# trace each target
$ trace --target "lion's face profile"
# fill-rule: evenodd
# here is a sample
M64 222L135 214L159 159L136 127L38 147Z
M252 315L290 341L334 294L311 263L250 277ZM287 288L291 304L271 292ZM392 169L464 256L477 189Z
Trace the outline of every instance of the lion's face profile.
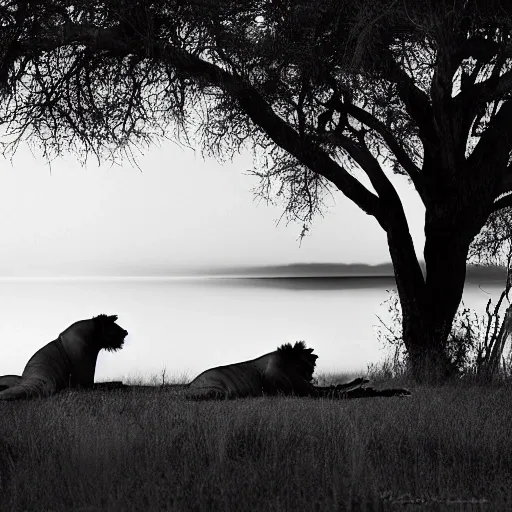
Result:
M291 344L285 344L278 348L277 353L280 359L280 365L285 372L296 375L308 382L311 382L313 378L313 374L315 370L317 355L313 354L313 349L307 349L304 341L299 341L292 346Z
M95 323L95 327L98 331L98 339L101 344L101 348L110 351L115 351L121 349L124 343L124 339L128 334L128 332L116 323L117 315L113 315L109 316L105 315L99 315L93 319Z
M128 332L116 323L117 315L109 315L101 314L89 320L84 320L76 322L63 332L61 335L66 337L68 333L73 333L74 336L78 335L82 339L87 340L87 345L98 350L116 351L122 348Z

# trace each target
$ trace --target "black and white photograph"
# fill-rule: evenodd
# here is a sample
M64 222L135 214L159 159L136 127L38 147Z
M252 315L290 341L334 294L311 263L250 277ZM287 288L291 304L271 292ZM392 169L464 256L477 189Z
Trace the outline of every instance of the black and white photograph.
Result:
M495 0L0 0L0 512L194 511L499 511L512 510L512 97L512 4Z

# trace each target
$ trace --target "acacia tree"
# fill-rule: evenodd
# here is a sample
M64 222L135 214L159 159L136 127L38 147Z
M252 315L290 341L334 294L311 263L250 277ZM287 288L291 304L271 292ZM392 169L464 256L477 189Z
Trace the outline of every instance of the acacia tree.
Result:
M491 215L512 204L512 176L509 161L512 139L511 13L496 0L476 1L324 0L106 0L99 2L64 0L6 0L0 6L0 51L1 119L5 150L15 150L20 140L37 141L47 156L68 149L105 157L168 134L171 128L179 138L198 134L211 152L226 155L249 143L265 158L259 172L264 196L276 192L287 199L286 213L308 224L321 207L323 195L337 189L377 221L386 233L402 308L404 341L417 378L442 378L452 371L445 344L463 291L468 248ZM383 169L387 166L408 176L425 206L425 277L422 273L399 196ZM365 174L371 186L357 178Z

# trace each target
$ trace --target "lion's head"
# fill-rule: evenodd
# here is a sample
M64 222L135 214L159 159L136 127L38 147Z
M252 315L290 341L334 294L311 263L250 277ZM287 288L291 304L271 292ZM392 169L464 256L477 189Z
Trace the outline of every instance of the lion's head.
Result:
M293 347L290 343L284 344L278 348L277 352L282 360L285 364L285 366L293 368L298 374L308 382L312 381L316 363L317 355L313 354L313 349L307 349L304 341L297 341Z
M101 314L93 318L95 334L94 339L97 340L100 349L104 349L108 351L115 351L121 349L124 343L124 340L128 333L127 331L115 323L118 318L118 315L109 315Z

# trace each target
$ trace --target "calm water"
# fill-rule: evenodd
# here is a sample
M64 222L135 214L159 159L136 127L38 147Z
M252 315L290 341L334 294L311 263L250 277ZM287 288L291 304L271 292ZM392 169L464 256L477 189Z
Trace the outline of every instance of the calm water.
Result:
M395 289L394 280L387 278L322 279L220 279L17 281L0 281L0 375L11 373L19 374L30 356L75 321L102 313L119 315L119 324L130 332L124 348L116 354L100 353L96 375L98 379L113 379L158 374L165 367L168 375L186 375L193 377L206 368L252 358L273 350L282 343L305 340L318 356L317 369L321 372L365 369L367 364L381 360L384 353L375 335L376 314L386 318L385 308L381 304L388 296L385 289ZM488 297L496 298L502 290L502 283L466 284L464 300L467 305L483 313Z

